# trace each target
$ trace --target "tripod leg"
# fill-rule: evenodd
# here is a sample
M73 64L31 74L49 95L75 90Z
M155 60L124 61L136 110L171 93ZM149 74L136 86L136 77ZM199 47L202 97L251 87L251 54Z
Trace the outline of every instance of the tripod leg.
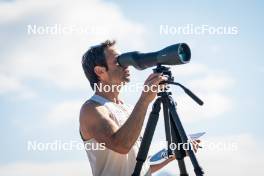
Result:
M171 115L170 113L171 129L172 140L174 144L177 144L177 146L176 150L174 150L174 153L177 160L180 171L180 176L187 176L189 175L186 169L186 167L185 163L184 158L186 155L186 154L182 146L178 145L182 143L180 136L176 127L174 123L173 124L173 120ZM179 147L181 148L178 148Z
M176 110L176 107L171 97L170 98L169 104L169 108L171 115L172 120L173 118L173 123L175 124L175 128L176 127L180 137L183 144L188 143L188 139L186 134L179 117ZM191 151L191 144L188 144L189 151L188 149L187 152L189 156L191 161L194 168L194 173L195 171L196 176L203 176L204 173L198 162L194 153L192 149Z
M173 154L169 146L170 146L172 142L171 129L171 122L169 116L169 110L166 102L164 98L162 102L163 108L164 118L165 132L167 144L168 156L174 155Z
M152 111L150 114L147 124L139 150L136 160L137 160L135 168L133 173L132 176L139 176L144 162L145 162L153 136L158 121L159 115L160 110L161 100L159 97L154 103L153 106Z
M184 159L185 158L178 160L178 165L180 169L180 176L189 176L189 173L188 175L186 167Z
M178 148L172 152L171 147L172 149L171 144L176 144L181 143L181 139L174 124L170 114L168 106L169 104L169 99L167 95L165 96L163 96L162 100L163 106L164 118L165 130L166 138L168 145L168 156L175 155L175 156L177 160L180 172L180 176L188 176L184 160L185 155L185 151L182 148L178 149Z

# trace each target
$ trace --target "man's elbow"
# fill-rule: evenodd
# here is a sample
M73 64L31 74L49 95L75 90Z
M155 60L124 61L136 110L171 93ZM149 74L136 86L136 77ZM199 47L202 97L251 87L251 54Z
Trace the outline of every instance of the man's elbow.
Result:
M116 141L114 143L113 141L112 147L115 152L122 154L128 154L132 147L132 146L124 144L124 142Z

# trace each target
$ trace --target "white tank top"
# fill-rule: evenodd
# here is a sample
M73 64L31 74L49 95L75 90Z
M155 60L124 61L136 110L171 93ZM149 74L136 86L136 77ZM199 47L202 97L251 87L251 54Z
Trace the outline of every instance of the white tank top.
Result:
M111 150L105 147L105 150L86 150L87 155L91 165L93 176L131 176L134 170L136 162L136 158L140 144L140 136L139 138L131 149L127 154L121 154ZM129 116L131 112L131 108L123 104L117 104L110 101L101 96L95 94L89 99L96 102L106 107L111 114L110 118L114 120L119 127L123 125ZM147 176L151 175L150 167L147 160L142 167L140 176ZM83 142L86 144L97 146L100 144L93 138Z

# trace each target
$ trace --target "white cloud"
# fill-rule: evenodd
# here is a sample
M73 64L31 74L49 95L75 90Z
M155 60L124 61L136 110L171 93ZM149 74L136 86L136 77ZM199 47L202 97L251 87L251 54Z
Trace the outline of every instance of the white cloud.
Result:
M46 118L48 124L56 126L59 125L76 124L78 121L79 113L82 103L78 101L66 101L56 105L48 114L47 119Z
M192 122L209 119L218 117L218 116L223 114L227 112L232 109L234 105L233 104L232 100L227 96L223 94L219 93L205 93L207 94L198 93L199 97L204 101L204 105L200 106L193 101L188 95L185 95L177 97L177 101L178 105L177 106L178 112L181 117L184 117L184 121L187 122Z
M0 75L0 94L2 94L6 92L10 92L15 91L22 88L23 87L21 83L17 80L13 78L11 78L5 75Z
M196 76L197 74L201 75L199 74L204 74L209 72L211 70L205 65L200 63L190 62L190 63L182 65L177 65L179 66L172 67L172 71L173 73L176 77L185 76Z
M15 79L22 83L25 80L37 80L43 83L55 85L62 89L71 89L78 90L86 89L89 85L83 73L81 65L81 56L91 45L100 43L106 39L117 39L118 45L123 47L120 49L129 48L144 48L145 44L144 40L145 30L143 26L130 20L125 17L120 9L114 4L96 0L81 0L71 3L68 1L44 1L40 3L31 0L25 1L16 1L8 3L0 3L0 9L1 25L6 27L11 23L17 24L16 28L25 33L12 33L9 35L19 35L10 39L9 43L14 44L12 48L7 48L10 54L4 59L0 60L0 67L2 74L8 74L11 79ZM68 26L76 25L81 27L102 28L104 32L89 32L81 35L76 33L65 35L56 35L45 36L27 35L27 25L31 23L38 25L52 25L56 23ZM21 45L17 46L18 42L16 38L22 38Z
M70 176L74 175L83 176L92 175L92 172L88 161L64 161L60 162L39 163L35 162L20 162L9 164L4 165L0 165L0 175L9 176L33 176L37 175L42 176Z
M23 83L17 79L9 76L8 75L0 74L0 95L16 93L18 97L18 98L22 99L26 99L35 97L36 96L35 92L34 92L29 88L27 86L23 85Z
M50 1L42 1L38 2L30 0L25 0L23 1L15 1L17 2L9 1L4 1L0 2L0 24L8 23L12 22L16 22L25 17L32 15L32 14L41 12L43 12L38 10L43 10L46 8L54 6L54 5L55 4Z
M180 116L184 116L184 121L189 122L198 121L204 119L216 118L230 111L234 107L234 103L232 99L228 93L235 84L235 79L226 71L208 68L206 65L198 63L191 63L183 66L185 68L181 67L173 68L172 71L174 76L184 78L188 80L188 84L185 85L191 90L200 98L204 101L204 105L202 106L197 105L187 94L177 96L178 110Z
M201 91L207 91L205 92L212 91L223 91L230 88L234 85L234 80L230 76L223 74L214 74L213 72L211 73L210 73L206 76L200 79L196 79L191 81L190 84L190 86Z

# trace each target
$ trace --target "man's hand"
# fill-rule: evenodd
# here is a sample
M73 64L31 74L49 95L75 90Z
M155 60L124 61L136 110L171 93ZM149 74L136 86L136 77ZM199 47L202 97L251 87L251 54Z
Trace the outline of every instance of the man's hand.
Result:
M164 76L163 77L161 73L152 73L146 80L144 84L144 89L141 95L141 99L149 103L155 98L159 89L159 87L162 86L158 84L162 81L168 80L166 79L168 78Z

